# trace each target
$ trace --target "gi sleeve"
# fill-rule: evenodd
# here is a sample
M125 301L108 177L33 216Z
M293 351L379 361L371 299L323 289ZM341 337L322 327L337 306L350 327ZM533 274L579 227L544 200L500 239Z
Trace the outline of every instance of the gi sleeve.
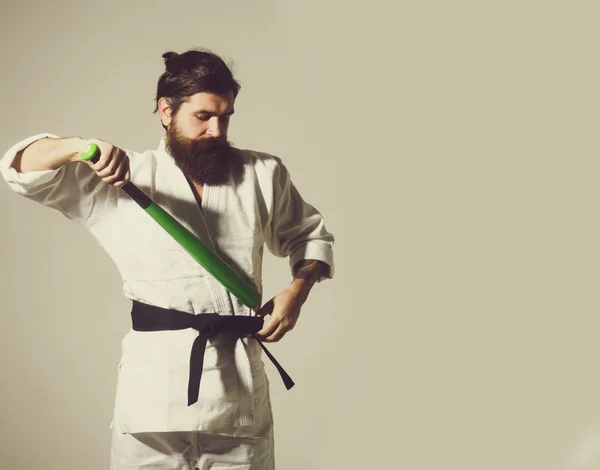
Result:
M105 208L111 202L116 201L115 193L117 188L103 182L86 163L69 163L59 168L50 170L43 170L21 173L11 166L17 154L31 144L38 140L46 137L55 138L60 137L49 133L42 133L27 138L13 145L3 156L0 160L0 172L11 190L20 195L35 202L58 211L68 218L83 225L90 225L99 211L96 209Z
M289 171L279 158L275 157L277 163L274 170L273 179L273 205L266 232L265 243L269 251L277 257L289 257L290 268L293 276L293 269L296 263L305 259L312 259L322 261L330 266L329 275L323 278L332 278L334 273L333 247L334 241L334 236L328 232L325 226L323 217L317 209L303 199L296 187L292 182Z

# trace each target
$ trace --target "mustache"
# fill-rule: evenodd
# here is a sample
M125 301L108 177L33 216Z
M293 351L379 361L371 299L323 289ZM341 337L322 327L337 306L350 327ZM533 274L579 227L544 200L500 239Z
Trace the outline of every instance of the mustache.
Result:
M190 147L194 150L207 151L224 149L232 147L232 144L226 139L219 137L211 137L209 138L202 138L197 140L193 140L189 142Z
M228 140L221 137L203 137L205 138L191 141L192 145L200 149L206 150L214 148L219 148L228 147L232 145Z

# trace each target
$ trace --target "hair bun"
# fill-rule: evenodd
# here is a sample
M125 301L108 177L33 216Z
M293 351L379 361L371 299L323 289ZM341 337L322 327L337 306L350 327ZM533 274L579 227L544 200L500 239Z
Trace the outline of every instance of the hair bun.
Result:
M167 52L162 55L167 70L172 70L176 64L178 58L180 57L178 53L174 52Z

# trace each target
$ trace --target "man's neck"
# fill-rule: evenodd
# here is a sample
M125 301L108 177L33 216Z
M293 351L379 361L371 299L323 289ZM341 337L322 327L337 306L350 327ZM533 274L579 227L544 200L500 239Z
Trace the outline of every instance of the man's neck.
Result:
M193 182L193 185L197 192L200 199L202 199L203 195L203 184L198 184L200 183Z
M203 184L198 183L194 181L191 178L187 177L186 178L193 192L199 206L201 206L203 195Z

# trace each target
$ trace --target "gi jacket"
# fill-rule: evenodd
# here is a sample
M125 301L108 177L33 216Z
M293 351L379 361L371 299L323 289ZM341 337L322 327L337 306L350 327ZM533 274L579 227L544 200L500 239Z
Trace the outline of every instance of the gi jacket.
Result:
M326 230L321 214L303 199L291 181L289 173L280 158L260 152L237 149L236 153L243 163L242 172L231 177L229 184L221 186L205 185L200 207L188 182L167 151L163 137L157 149L140 152L125 150L130 159L131 181L198 237L261 293L263 246L278 257L289 257L290 270L301 259L318 259L330 265L330 278L334 272L332 247L335 238ZM249 315L255 314L209 274L122 190L103 182L86 163L70 163L58 169L20 173L10 166L18 152L37 139L58 136L51 134L38 134L17 143L0 159L0 171L11 189L18 194L53 209L86 228L113 260L122 277L124 295L130 299L194 314ZM253 425L257 415L270 414L269 383L265 373L261 347L255 339L222 334L208 341L205 354L199 398L195 404L187 406L190 349L199 332L193 329L169 331L141 332L130 329L123 338L113 419L124 432L200 431L242 435L244 427Z

